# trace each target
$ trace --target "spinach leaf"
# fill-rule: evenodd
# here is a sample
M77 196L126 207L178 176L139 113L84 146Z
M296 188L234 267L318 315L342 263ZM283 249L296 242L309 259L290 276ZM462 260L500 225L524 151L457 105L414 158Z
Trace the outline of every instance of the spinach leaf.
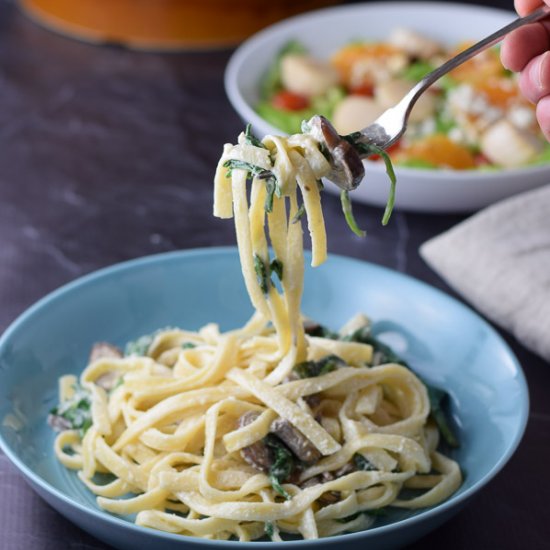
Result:
M266 196L264 206L264 210L269 213L273 211L273 207L274 197L277 190L277 186L276 181L274 178L267 179L265 184L266 186Z
M264 294L267 294L273 282L271 278L273 273L275 273L281 282L283 279L283 274L284 266L282 261L275 257L270 263L266 263L258 254L254 254L254 267L259 286Z
M387 225L390 219L395 204L396 184L396 178L394 169L392 163L391 159L387 152L379 148L379 154L382 158L385 164L386 172L390 181L390 188L387 201L382 220L382 225Z
M306 322L304 325L304 330L306 334L313 337L317 337L335 340L339 340L339 335L326 327L317 323L310 323Z
M264 531L268 537L272 539L274 535L275 529L275 527L273 523L268 521L269 522L265 522L264 527Z
M182 349L192 349L198 347L192 342L183 342L181 346Z
M54 417L59 417L67 421L70 429L79 430L80 437L83 438L88 429L92 426L91 405L91 396L89 392L84 389L79 385L76 385L74 394L72 398L51 409L50 414Z
M349 516L342 518L338 518L335 520L339 523L348 523L356 519L360 516L361 512L357 512Z
M226 177L231 177L233 169L241 169L246 171L250 176L265 180L266 190L267 191L264 208L266 212L272 212L274 196L281 197L282 193L276 177L271 171L245 161L237 159L230 159L223 163L223 166L230 169L226 172Z
M151 345L156 337L162 332L172 329L174 327L164 327L166 328L159 329L150 334L144 335L138 338L137 340L128 342L125 348L125 356L135 355L140 356L146 356Z
M357 470L364 471L376 471L377 469L369 460L359 453L355 453L352 458L354 464Z
M230 159L224 162L223 166L229 169L226 175L229 178L232 174L232 169L240 169L245 170L254 177L257 177L263 179L276 178L271 172L261 167L239 159Z
M349 196L349 192L346 190L342 190L340 195L342 208L346 221L349 227L357 236L362 237L366 237L366 231L360 229L357 223L353 214L351 203Z
M145 335L138 338L137 340L128 342L125 349L125 356L135 355L139 356L143 356L147 355L148 350L152 343L154 338L153 334L149 335Z
M346 366L345 361L336 355L331 354L318 361L306 361L296 365L293 370L301 378L309 378L323 375L333 371L342 366Z
M267 294L269 290L269 279L268 268L262 258L258 254L254 254L254 267L260 288L264 294Z
M396 182L396 178L391 159L385 150L373 144L369 144L357 141L362 135L359 131L343 137L363 156L367 157L374 155L379 155L383 160L385 165L386 173L390 181L390 188L386 205L382 220L382 224L385 225L388 223L395 204ZM349 227L354 230L352 226Z
M408 365L393 351L391 347L372 336L369 325L360 328L351 334L343 338L343 340L362 343L370 345L373 347L373 365L375 366L387 363L396 363L408 367Z
M275 273L281 282L282 282L283 278L283 265L282 261L277 258L276 258L271 261L270 266L270 271L271 273Z
M250 123L248 123L245 128L245 133L244 131L245 138L245 142L248 144L256 147L265 149L266 148L263 144L252 132Z
M438 427L443 438L450 447L457 448L460 446L459 442L450 425L446 414L442 407L444 400L449 394L445 391L425 383L426 386L430 403L431 414Z
M301 219L305 213L305 205L303 204L301 204L297 212L293 218L292 217L291 223L294 224L298 222Z
M269 476L273 489L289 501L291 497L281 485L285 480L289 478L296 466L295 460L292 453L281 440L272 434L268 434L264 439L265 444L268 446L273 454L274 461L269 471Z

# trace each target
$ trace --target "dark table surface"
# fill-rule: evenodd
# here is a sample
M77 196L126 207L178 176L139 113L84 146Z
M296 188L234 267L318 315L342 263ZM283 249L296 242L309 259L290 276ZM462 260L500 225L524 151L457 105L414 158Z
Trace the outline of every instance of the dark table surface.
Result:
M0 0L0 331L33 302L55 288L86 273L127 259L171 250L234 244L233 225L216 221L211 214L213 171L223 143L234 140L243 125L226 100L222 75L231 50L163 55L131 52L115 48L89 46L46 32L23 17L9 1ZM550 398L550 366L504 333L524 368L531 391L531 411L525 437L510 463L465 510L410 548L466 548L535 549L550 548ZM462 216L396 213L390 226L381 228L379 209L356 205L356 215L366 225L370 236L363 242L344 227L338 199L327 195L324 200L331 251L375 262L406 273L454 294L418 256L418 245L458 223ZM0 549L5 550L105 549L109 548L71 524L35 495L0 451ZM510 8L511 2L486 2Z

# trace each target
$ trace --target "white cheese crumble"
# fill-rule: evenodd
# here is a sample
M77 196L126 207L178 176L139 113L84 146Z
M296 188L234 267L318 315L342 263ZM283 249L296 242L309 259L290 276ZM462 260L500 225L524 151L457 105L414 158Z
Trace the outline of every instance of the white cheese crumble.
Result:
M463 143L467 143L466 135L464 133L459 127L454 127L449 131L448 135L449 139L456 143L462 144Z
M482 93L478 92L471 85L463 84L458 86L449 92L448 101L448 106L451 113L463 135L461 138L461 142L473 143L477 142L482 132L504 116L503 110L490 104ZM457 132L455 132L455 140L459 137Z
M513 106L508 110L507 117L512 124L521 129L526 129L530 127L534 124L535 120L535 116L534 111L530 108L526 106Z

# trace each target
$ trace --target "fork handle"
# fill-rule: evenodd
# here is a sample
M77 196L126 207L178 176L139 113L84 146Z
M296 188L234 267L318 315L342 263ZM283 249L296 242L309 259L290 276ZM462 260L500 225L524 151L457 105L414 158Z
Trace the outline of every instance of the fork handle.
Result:
M480 52L492 46L502 40L504 36L516 29L527 24L536 22L546 17L550 14L550 6L544 6L523 17L518 18L509 24L473 45L449 60L439 67L427 75L410 90L400 103L409 104L407 111L407 118L413 106L424 91L443 76L468 60Z

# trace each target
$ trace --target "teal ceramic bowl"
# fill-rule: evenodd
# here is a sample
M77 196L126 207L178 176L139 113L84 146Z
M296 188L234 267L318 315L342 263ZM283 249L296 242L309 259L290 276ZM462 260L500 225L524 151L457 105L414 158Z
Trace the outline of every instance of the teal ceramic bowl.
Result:
M57 401L57 378L64 373L78 373L84 368L91 345L98 340L120 345L140 335L168 325L195 329L213 320L226 330L242 325L252 312L241 276L237 252L231 248L186 251L144 258L105 269L80 279L48 295L16 320L0 339L0 446L35 490L59 512L91 534L119 549L236 548L237 542L217 542L162 533L135 526L130 519L114 516L100 510L91 494L82 486L74 474L61 466L52 455L53 436L45 421L49 410ZM433 508L415 511L393 510L367 531L317 541L257 542L247 546L285 547L392 548L402 546L434 529L458 511L504 466L518 445L525 427L528 410L528 391L519 363L497 333L481 318L465 306L437 290L411 278L375 265L333 255L324 266L316 269L307 268L303 313L335 329L359 311L370 315L380 336L390 340L421 376L450 392L452 412L462 446L452 454L463 470L464 484L449 500Z

